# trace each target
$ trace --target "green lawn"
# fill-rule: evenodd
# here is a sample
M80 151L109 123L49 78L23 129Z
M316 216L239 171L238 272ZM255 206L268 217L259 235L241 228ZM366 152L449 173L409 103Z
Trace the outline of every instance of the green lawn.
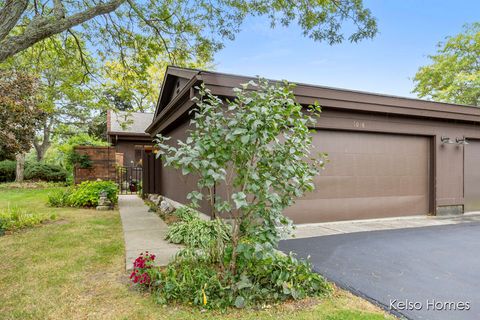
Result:
M213 312L204 312L184 306L159 306L148 295L138 292L129 285L128 276L124 270L124 251L120 218L118 211L111 212L69 208L50 208L45 205L47 196L53 189L0 189L0 207L15 206L38 212L55 212L58 217L57 221L9 235L0 238L0 319L201 319L361 319L379 319L392 318L369 303L342 290L336 290L332 297L321 300L312 299L271 307L261 311L249 310L232 310L225 313Z

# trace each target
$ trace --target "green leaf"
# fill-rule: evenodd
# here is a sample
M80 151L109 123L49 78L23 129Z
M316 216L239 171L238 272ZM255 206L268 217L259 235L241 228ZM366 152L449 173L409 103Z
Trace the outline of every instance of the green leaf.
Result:
M236 308L244 308L245 306L245 299L241 296L237 296L235 300L234 304Z

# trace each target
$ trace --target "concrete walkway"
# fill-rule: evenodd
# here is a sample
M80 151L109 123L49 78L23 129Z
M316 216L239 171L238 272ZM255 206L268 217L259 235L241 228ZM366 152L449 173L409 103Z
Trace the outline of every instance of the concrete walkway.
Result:
M156 255L156 264L161 266L166 265L175 254L183 247L172 244L164 240L168 227L155 213L147 211L150 209L144 203L142 199L136 195L119 195L118 203L123 227L126 256L125 266L127 271L133 268L133 261L143 252L148 251Z
M361 232L410 228L424 227L456 224L474 222L480 221L480 212L474 212L461 215L451 216L416 216L378 219L356 220L347 221L331 222L312 224L302 224L296 225L296 229L289 238L304 238Z

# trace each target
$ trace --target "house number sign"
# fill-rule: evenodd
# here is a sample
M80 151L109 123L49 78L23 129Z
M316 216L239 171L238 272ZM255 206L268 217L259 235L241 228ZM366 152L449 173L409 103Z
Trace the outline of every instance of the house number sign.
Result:
M354 128L365 128L366 124L365 126L365 122L357 121L353 121L353 124Z

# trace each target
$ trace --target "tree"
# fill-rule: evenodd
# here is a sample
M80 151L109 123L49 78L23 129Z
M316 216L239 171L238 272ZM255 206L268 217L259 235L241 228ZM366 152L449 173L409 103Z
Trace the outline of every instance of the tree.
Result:
M306 192L314 189L313 179L323 165L323 154L312 155L312 136L309 128L316 124L316 117L319 113L319 107L310 106L305 109L295 101L292 86L287 83L271 84L261 78L257 82L250 82L235 90L237 97L233 100L225 103L202 86L192 122L193 129L186 141L178 141L178 147L168 143L168 138L158 134L157 140L159 151L158 156L162 156L165 166L171 166L181 170L183 174L194 174L198 176L198 190L192 192L186 197L192 201L192 206L198 206L198 201L205 199L210 203L213 209L212 218L227 216L232 222L231 256L228 268L235 275L237 255L242 251L242 240L272 246L277 244L281 232L277 227L288 227L291 223L282 213L284 209L293 204L295 198L300 197ZM225 189L223 193L215 193L215 188Z
M480 23L475 23L464 27L464 32L452 37L448 37L445 43L439 42L437 54L428 57L433 61L430 65L424 66L419 69L414 78L415 84L414 91L419 97L432 99L438 101L471 105L480 106Z
M103 77L106 81L103 85L110 101L115 105L118 110L126 111L153 112L160 92L162 81L171 57L180 66L192 68L207 68L211 67L211 53L203 57L199 56L183 55L179 52L166 52L164 47L156 42L153 37L138 37L132 42L126 43L124 49L128 55L122 59L118 59L110 60L105 57L104 62Z
M33 75L39 80L37 92L41 97L38 107L43 110L45 114L37 129L39 133L33 142L36 152L38 161L42 160L46 152L51 145L51 141L54 135L68 135L72 132L78 132L90 116L92 109L96 107L95 103L96 97L95 93L91 88L92 69L87 70L82 61L87 62L91 67L93 60L86 51L84 43L71 34L67 34L63 37L57 35L36 44L17 55L6 60L1 66L8 69L21 70ZM82 52L77 51L77 46L82 46Z
M272 26L279 24L286 26L293 22L297 22L303 30L304 35L316 40L325 40L331 43L341 42L346 37L340 27L344 21L351 21L355 29L348 37L351 42L374 36L377 32L376 23L369 10L364 8L362 0L330 0L324 1L308 0L300 2L291 2L279 0L225 0L213 1L205 0L193 1L181 0L165 2L152 1L113 0L101 2L91 0L81 1L48 0L43 2L23 0L0 0L0 62L51 36L68 31L77 26L77 32L92 43L92 47L98 47L98 53L115 54L122 58L127 57L123 51L125 45L140 36L153 36L165 49L172 58L180 52L185 56L194 55L198 57L205 57L221 47L223 39L232 39L247 15L263 15L268 17Z
M0 70L0 153L9 155L8 157L16 156L17 162L17 170L16 181L23 182L23 176L24 154L31 148L35 135L35 129L38 122L42 120L44 114L38 107L38 102L36 94L37 86L37 81L31 76L25 73L14 71L8 71Z

